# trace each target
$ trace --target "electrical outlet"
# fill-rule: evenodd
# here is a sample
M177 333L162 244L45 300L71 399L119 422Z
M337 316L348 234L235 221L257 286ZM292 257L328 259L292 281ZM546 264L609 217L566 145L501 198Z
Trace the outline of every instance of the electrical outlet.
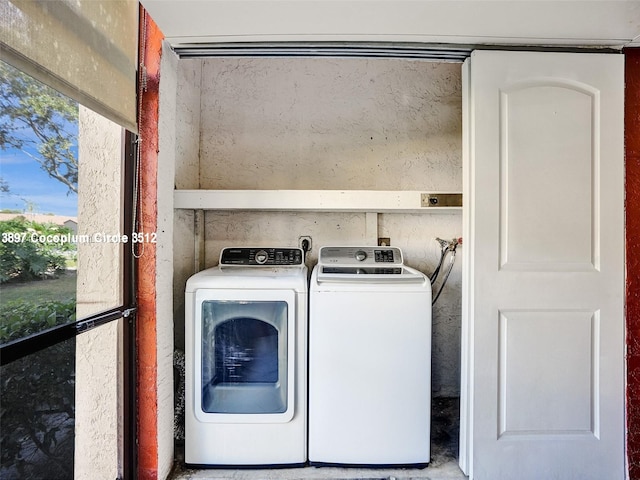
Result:
M390 237L379 237L378 240L378 246L390 246L391 242L390 241Z
M312 237L310 236L301 236L300 235L298 244L300 248L304 250L304 246L305 240L307 243L307 247L306 251L308 252L312 250Z

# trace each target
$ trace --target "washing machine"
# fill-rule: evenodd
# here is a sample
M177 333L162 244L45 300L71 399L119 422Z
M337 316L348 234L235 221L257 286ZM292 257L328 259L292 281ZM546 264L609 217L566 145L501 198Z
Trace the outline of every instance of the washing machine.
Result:
M224 248L221 253L218 266L195 274L187 281L185 299L185 464L192 466L257 466L302 465L307 461L307 326L308 280L303 251L297 248Z
M393 247L322 247L310 280L309 331L309 462L314 465L381 466L426 466L430 458L431 351L431 283L424 274L405 265L401 250Z

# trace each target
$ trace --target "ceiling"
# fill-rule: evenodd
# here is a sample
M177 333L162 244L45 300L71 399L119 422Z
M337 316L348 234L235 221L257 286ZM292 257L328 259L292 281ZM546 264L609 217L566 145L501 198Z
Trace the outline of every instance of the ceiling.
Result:
M640 0L551 1L539 0L488 1L484 0L345 0L140 0L173 48L252 42L270 43L277 42L399 43L455 46L518 45L621 48L627 46L640 46Z

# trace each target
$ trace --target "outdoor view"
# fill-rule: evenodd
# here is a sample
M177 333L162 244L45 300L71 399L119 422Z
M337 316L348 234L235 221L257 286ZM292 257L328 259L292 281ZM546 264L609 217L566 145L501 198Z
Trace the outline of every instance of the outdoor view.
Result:
M118 307L122 301L122 265L124 248L134 248L121 233L122 221L123 129L116 124L8 65L0 63L0 345L13 345L25 338ZM61 479L84 478L96 461L96 456L115 455L109 449L92 447L93 440L100 438L117 448L118 424L119 321L101 326L60 343L46 343L42 351L25 350L26 356L15 360L4 358L0 373L0 479Z
M77 103L0 61L0 235L0 343L4 344L75 319L78 254L77 229L78 195L78 123L79 107ZM68 340L1 367L0 417L1 479L28 478L73 478L76 369L75 340Z

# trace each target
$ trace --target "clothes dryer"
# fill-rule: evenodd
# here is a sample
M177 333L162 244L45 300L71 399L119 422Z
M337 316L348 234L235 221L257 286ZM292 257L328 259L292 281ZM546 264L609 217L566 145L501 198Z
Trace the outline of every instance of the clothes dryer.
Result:
M302 250L297 248L224 248L221 253L219 265L196 274L187 281L185 297L185 463L194 466L255 466L304 464L307 460L307 395L307 271Z
M309 462L318 465L328 464L380 466L425 466L430 460L431 340L431 283L423 273L404 265L401 249L389 247L322 247L310 280L309 342Z

